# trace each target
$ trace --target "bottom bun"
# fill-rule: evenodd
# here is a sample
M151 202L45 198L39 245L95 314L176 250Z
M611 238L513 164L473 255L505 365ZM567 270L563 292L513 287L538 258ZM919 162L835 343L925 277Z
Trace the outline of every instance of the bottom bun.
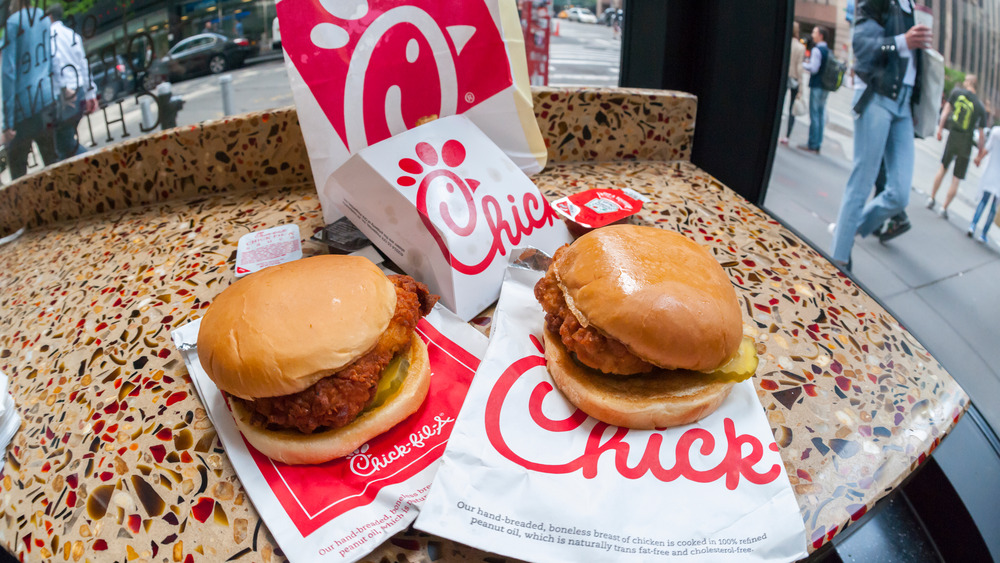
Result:
M671 427L695 422L714 412L728 395L734 383L707 378L703 373L684 370L671 370L659 377L657 373L633 376L618 376L608 375L576 362L557 336L545 330L545 354L548 369L556 385L571 403L589 415L608 424L637 429L649 429Z
M427 348L423 341L414 333L406 356L409 366L405 379L398 393L378 408L364 411L348 425L330 430L307 434L293 430L267 430L251 423L251 415L238 400L229 402L237 426L247 441L263 454L275 460L288 464L318 464L345 456L353 452L371 439L387 431L416 411L422 404L428 392L431 374Z

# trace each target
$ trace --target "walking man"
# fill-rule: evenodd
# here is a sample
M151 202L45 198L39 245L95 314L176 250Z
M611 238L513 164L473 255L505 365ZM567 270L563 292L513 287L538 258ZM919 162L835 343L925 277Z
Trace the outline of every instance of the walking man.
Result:
M55 132L55 147L60 160L81 154L86 151L79 142L77 128L84 112L90 114L97 109L96 87L92 79L83 46L83 40L78 34L62 22L63 8L59 3L48 5L46 12L51 21L53 80L58 109L57 113L58 121Z
M977 79L975 75L968 74L963 82L963 87L955 87L946 103L939 122L936 135L938 140L942 140L942 131L946 127L950 130L939 170L934 181L931 194L926 203L927 209L933 209L935 205L935 198L948 168L954 159L955 163L952 180L941 209L938 213L940 217L947 219L948 215L947 209L957 192L960 183L965 177L971 154L973 143L973 130L979 129L978 152L982 152L985 140L986 110L976 95Z
M857 61L853 112L855 116L853 166L841 204L835 229L831 253L836 265L849 270L851 266L851 253L856 233L865 236L873 233L886 219L904 209L909 200L914 164L914 128L911 104L919 100L920 49L929 47L933 35L926 25L915 25L913 0L860 0L857 6L857 19L852 42ZM886 169L886 190L865 204L884 158Z
M819 154L824 132L826 103L829 92L822 87L821 76L824 69L829 60L830 52L827 43L829 31L821 26L815 26L812 31L811 36L814 43L809 59L803 63L803 68L810 73L809 88L809 105L810 123L808 141L807 145L798 145L799 148L815 154Z

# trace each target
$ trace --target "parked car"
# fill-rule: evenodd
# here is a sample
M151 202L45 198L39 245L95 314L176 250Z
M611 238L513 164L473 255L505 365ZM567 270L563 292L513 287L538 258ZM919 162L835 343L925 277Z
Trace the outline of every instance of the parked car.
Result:
M196 35L182 40L173 46L164 57L153 63L150 73L150 85L155 86L156 82L164 80L176 81L199 74L210 73L216 74L241 66L249 55L251 49L250 42L244 38L231 39L223 35L209 32Z
M136 78L133 70L122 55L117 55L90 63L90 72L97 89L98 98L102 103L106 104L134 92L136 88Z
M567 15L569 20L579 22L597 24L597 17L587 8L575 7L569 9Z

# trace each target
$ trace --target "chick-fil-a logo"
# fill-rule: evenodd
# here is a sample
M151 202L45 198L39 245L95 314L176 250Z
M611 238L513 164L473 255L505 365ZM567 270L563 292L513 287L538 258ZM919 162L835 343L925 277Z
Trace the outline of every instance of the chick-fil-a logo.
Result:
M511 86L512 81L505 47L497 25L485 1L442 2L433 0L282 0L277 6L285 50L344 144L353 152L411 128L424 116L460 114Z
M508 401L520 399L511 396L511 390L520 378L530 371L545 366L545 358L539 355L530 355L514 362L503 372L490 393L485 410L485 426L489 443L505 458L529 470L552 474L566 474L581 470L584 477L591 479L597 477L599 460L606 454L613 456L615 470L624 478L637 479L647 474L663 482L671 482L681 478L700 483L708 483L724 478L726 487L730 490L737 489L741 477L754 484L766 484L774 481L781 473L781 465L775 464L762 474L753 468L763 457L764 449L760 440L752 435L737 433L734 421L728 418L724 420L725 441L717 443L716 437L706 429L694 427L684 432L674 445L675 461L673 467L663 467L660 452L665 447L663 435L657 432L650 433L641 457L633 466L629 466L628 459L632 445L625 441L629 429L619 427L610 438L603 438L608 425L598 422L590 432L584 449L574 458L558 464L533 462L516 453L504 434L500 419L501 412ZM579 409L563 420L554 420L542 413L542 402L554 389L548 381L541 381L534 386L529 396L527 408L531 419L539 429L552 433L572 432L581 427L589 417ZM723 457L714 468L694 469L691 455L709 456L715 452L717 445L725 448ZM541 344L531 335L532 342L541 350ZM770 449L777 452L777 445L771 442ZM750 446L748 453L743 451L745 444Z
M419 142L414 149L416 158L404 157L397 163L403 174L395 181L402 190L417 185L416 206L421 220L452 267L463 274L472 275L485 271L493 262L497 255L505 256L508 248L516 247L524 236L528 236L537 229L554 225L557 213L537 190L526 191L521 194L508 193L498 198L488 194L477 197L476 193L481 183L473 178L463 178L453 170L466 160L466 148L460 141L452 139L445 142L439 151L429 142ZM434 210L444 227L459 237L469 237L483 220L491 241L488 245L475 245L476 249L483 248L483 254L474 258L472 263L467 263L453 254L431 215ZM429 200L439 202L436 209L431 208Z
M400 461L414 453L423 450L429 446L434 447L440 445L440 440L434 439L445 434L448 427L456 420L443 414L434 416L433 424L427 424L413 429L409 435L407 442L393 444L393 448L387 452L379 454L372 454L367 443L348 457L349 465L351 472L362 477L369 477L392 466L396 462Z

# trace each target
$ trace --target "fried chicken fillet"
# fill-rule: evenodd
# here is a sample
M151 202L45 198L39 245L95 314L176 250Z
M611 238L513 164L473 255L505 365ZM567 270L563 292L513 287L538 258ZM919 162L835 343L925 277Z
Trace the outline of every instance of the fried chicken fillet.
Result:
M564 346L575 355L577 360L583 364L608 374L629 375L651 372L658 367L635 356L623 343L603 333L593 326L583 326L568 307L554 272L551 267L544 277L537 282L534 289L535 296L546 312L546 329L559 336ZM556 251L556 256L563 251L563 247Z

